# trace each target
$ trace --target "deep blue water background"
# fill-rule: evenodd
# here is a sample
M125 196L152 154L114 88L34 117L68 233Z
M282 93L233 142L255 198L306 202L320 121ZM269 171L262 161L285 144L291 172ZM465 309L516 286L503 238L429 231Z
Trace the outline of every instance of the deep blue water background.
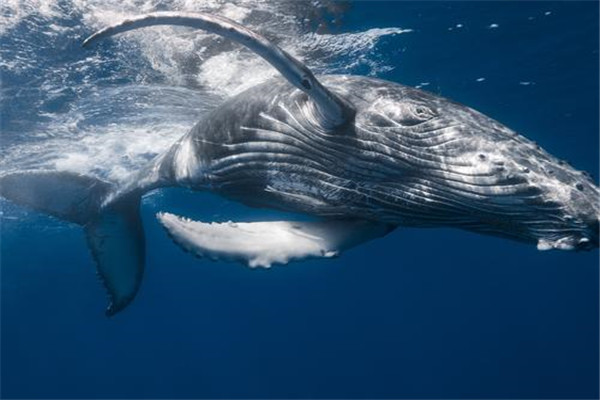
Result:
M105 295L96 278L81 230L32 212L26 218L2 220L1 394L3 398L183 397L456 398L598 398L599 372L598 253L540 252L528 245L449 229L398 229L394 234L351 250L336 260L311 261L267 270L251 270L238 265L197 260L180 250L167 238L153 216L160 209L209 221L217 213L232 219L272 217L270 211L249 209L207 194L168 189L144 204L142 211L147 239L147 266L143 286L132 306L112 319L104 318ZM424 88L478 109L541 144L547 151L572 162L577 168L595 173L598 169L598 2L396 2L378 3L355 3L345 15L339 32L390 26L413 27L414 34L382 40L377 51L397 59L398 68L378 77L410 85L431 82ZM496 22L498 29L486 28ZM465 26L448 31L459 23Z

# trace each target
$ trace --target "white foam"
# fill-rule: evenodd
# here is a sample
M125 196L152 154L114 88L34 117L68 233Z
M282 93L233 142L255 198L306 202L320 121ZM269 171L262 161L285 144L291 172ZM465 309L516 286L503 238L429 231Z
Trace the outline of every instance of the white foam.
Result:
M291 47L296 48L311 67L326 73L349 73L360 67L368 67L368 75L374 75L391 70L394 66L381 61L373 52L382 38L413 32L413 29L391 28L374 28L363 32L353 33L346 33L334 35L328 34L306 34L296 41L289 43Z
M210 58L201 65L198 77L198 82L208 87L216 93L229 97L265 81L271 77L276 75L277 71L263 60L245 51L237 50L216 55Z
M34 14L41 16L48 19L58 17L61 13L57 1L39 0L3 0L0 4L0 35L3 35L7 31L15 26L21 21L28 16Z

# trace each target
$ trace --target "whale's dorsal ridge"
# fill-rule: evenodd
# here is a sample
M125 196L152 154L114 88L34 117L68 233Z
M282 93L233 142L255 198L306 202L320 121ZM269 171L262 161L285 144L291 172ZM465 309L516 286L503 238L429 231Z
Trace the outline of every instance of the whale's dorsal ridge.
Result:
M307 66L264 37L227 18L202 13L166 12L157 12L131 18L105 28L89 36L82 44L83 48L96 40L143 27L158 25L174 25L185 26L203 30L222 36L245 46L264 59L280 72L290 83L307 94L313 101L317 109L319 118L323 126L329 129L333 129L346 124L348 120L352 119L355 113L351 104L337 95L321 84Z

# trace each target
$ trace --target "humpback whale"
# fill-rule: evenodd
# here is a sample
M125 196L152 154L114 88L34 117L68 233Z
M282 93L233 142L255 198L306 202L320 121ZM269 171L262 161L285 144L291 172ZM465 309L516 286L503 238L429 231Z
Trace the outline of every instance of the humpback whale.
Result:
M453 227L538 245L538 249L587 250L598 248L599 190L589 176L551 155L536 144L476 110L416 88L363 76L339 75L315 76L307 66L258 34L226 18L200 13L159 12L128 19L94 33L82 43L86 47L101 39L135 29L157 25L179 25L208 31L243 45L271 64L281 75L230 98L198 122L189 132L124 183L118 186L96 178L70 172L52 170L11 172L0 177L0 195L8 200L82 226L97 269L111 299L105 314L110 316L124 309L134 298L142 282L145 260L144 232L140 216L140 197L149 191L169 187L183 187L199 191L211 191L247 205L305 214L312 219L305 221L238 222L216 223L196 221L162 211L156 216L171 238L187 252L217 260L239 261L253 267L265 267L313 257L332 257L347 249L382 236L399 227Z

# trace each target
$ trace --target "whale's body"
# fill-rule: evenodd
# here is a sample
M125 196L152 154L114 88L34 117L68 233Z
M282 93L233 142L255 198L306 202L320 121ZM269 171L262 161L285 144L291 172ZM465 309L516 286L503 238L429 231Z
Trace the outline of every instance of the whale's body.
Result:
M252 206L307 214L315 221L294 222L290 221L214 224L192 221L163 212L157 216L175 242L186 250L215 259L236 260L255 267L311 257L329 257L401 226L422 227L454 227L536 244L539 249L589 250L598 247L599 190L587 175L545 152L539 146L490 118L470 108L421 90L394 83L361 76L322 76L316 79L307 67L261 37L228 20L203 14L158 13L133 19L102 30L85 42L144 26L170 24L198 27L226 36L251 48L278 69L284 78L277 77L233 97L207 115L171 147L120 187L78 174L52 171L21 172L0 177L2 196L83 226L98 269L112 299L107 314L114 314L129 304L139 288L144 268L144 236L139 215L139 197L156 188L179 186L216 193Z
M356 123L341 134L322 133L311 114L308 97L278 77L231 99L201 121L133 182L138 186L145 178L150 189L159 186L183 186L197 190L209 190L249 205L304 213L323 218L365 219L396 226L432 227L453 226L533 243L560 242L573 248L585 248L598 239L581 210L598 212L598 204L589 200L598 194L598 190L585 175L547 153L536 144L477 111L418 89L367 77L353 76L322 76L320 81L351 102L356 108ZM580 218L581 225L568 228L555 220L557 216L564 219ZM421 121L410 112L420 107L429 113Z

